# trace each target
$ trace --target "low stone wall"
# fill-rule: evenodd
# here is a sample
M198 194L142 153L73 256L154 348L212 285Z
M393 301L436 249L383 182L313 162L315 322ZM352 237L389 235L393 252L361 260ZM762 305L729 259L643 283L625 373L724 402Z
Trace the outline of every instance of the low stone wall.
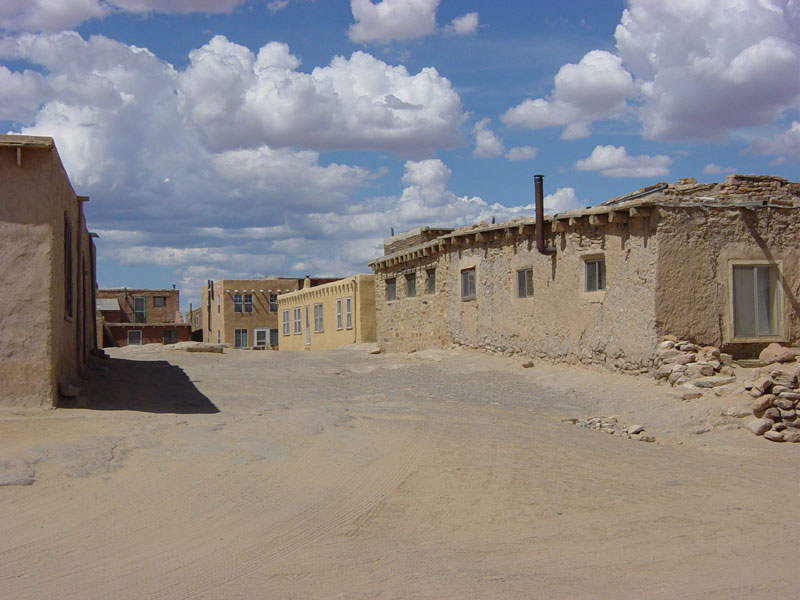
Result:
M652 374L658 380L666 380L671 386L678 386L686 384L692 384L697 387L706 388L721 386L735 381L734 371L732 367L732 358L729 354L721 353L718 347L710 346L699 346L687 340L679 340L673 336L667 336L657 347L653 363Z
M800 442L800 363L795 362L777 363L755 370L755 379L744 382L744 387L754 398L752 405L753 414L756 418L747 423L747 428L757 435L762 435L768 440L778 442Z

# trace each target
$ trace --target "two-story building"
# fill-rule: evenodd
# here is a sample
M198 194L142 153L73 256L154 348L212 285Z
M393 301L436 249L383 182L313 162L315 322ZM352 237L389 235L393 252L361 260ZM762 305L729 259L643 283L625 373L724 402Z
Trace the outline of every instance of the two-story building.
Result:
M146 289L116 288L114 289L98 289L96 293L99 318L98 335L98 344L107 347L149 344L153 343L170 344L190 340L191 332L191 325L184 322L180 309L179 289Z

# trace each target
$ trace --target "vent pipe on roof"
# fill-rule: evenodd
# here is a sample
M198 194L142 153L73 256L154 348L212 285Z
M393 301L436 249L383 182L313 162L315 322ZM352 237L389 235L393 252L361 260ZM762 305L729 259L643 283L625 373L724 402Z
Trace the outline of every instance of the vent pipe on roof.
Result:
M557 252L555 247L548 247L545 245L544 230L544 217L543 194L543 175L534 175L535 189L535 224L537 249L541 254L548 255L553 255Z

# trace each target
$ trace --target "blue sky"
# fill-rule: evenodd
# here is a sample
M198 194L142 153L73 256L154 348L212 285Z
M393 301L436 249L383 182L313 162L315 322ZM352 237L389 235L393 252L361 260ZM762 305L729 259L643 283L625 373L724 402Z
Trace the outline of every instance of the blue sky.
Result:
M609 1L323 0L4 0L0 9L0 125L3 131L53 136L77 193L91 196L86 212L90 228L99 233L98 279L101 286L180 287L184 306L199 296L199 286L208 278L284 275L342 276L367 271L366 262L380 254L382 237L421 225L459 226L495 217L499 220L532 215L532 174L543 173L550 212L591 205L654 183L688 177L718 182L731 172L775 174L797 181L800 155L800 6L794 0L649 0Z

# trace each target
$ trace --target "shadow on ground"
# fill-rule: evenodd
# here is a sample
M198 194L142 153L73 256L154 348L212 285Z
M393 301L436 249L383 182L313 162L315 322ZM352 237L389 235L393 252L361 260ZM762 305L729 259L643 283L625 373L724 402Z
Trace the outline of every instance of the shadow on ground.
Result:
M90 362L88 381L81 382L83 399L71 400L63 400L60 405L65 408L74 408L83 407L95 410L125 410L158 413L197 414L210 414L220 412L210 399L200 392L182 369L165 361L128 360L112 358L106 360Z

